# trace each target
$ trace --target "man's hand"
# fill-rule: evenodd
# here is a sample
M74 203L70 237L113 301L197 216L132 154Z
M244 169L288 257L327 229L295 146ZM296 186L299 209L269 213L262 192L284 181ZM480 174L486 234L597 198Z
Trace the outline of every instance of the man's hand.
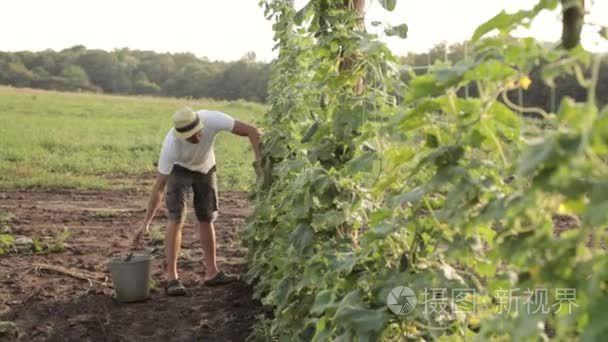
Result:
M133 238L132 243L132 247L135 248L143 248L143 239L146 234L148 234L149 230L149 225L143 225L145 226L137 230Z
M149 227L151 223L155 213L162 199L165 189L167 181L169 176L159 173L156 179L149 199L145 217L141 228L136 231L132 241L132 246L135 248L143 248L143 240L144 236L148 233Z
M254 163L254 167L256 174L257 178L255 178L259 181L263 176L262 161L259 159L257 159Z
M258 180L263 177L263 172L261 158L262 158L261 145L261 134L259 130L255 127L249 124L236 120L233 128L232 133L239 136L245 136L249 138L252 147L255 155L256 159L254 163L254 167L256 174Z

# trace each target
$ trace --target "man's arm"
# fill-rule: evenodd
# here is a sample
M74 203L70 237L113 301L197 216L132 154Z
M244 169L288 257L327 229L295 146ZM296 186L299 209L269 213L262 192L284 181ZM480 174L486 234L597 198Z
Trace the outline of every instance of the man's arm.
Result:
M148 233L150 225L154 217L155 213L159 206L163 197L165 190L167 181L169 176L159 173L157 176L150 195L143 225L136 233L133 239L133 243L134 247L141 247L142 240L144 235Z
M148 203L146 214L144 221L144 226L148 228L161 202L165 189L168 178L168 175L161 174L159 173L156 178Z
M249 139L255 154L256 162L259 163L261 159L261 149L260 145L261 135L257 128L249 124L242 122L238 120L235 120L234 125L232 131L233 134L241 136L247 136Z

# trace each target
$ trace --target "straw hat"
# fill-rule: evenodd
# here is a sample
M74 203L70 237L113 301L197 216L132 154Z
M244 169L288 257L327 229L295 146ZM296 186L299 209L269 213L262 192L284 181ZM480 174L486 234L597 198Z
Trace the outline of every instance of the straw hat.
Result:
M192 136L204 127L198 116L191 108L185 107L175 112L173 116L174 134L177 138L182 139L186 139Z

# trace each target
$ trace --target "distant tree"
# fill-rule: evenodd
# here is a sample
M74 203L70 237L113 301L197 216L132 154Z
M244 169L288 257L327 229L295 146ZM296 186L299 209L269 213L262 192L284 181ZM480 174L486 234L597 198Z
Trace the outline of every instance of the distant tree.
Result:
M174 73L176 68L176 64L173 58L170 54L161 54L163 55L154 54L145 59L141 61L139 68L142 71L146 74L150 81L157 84L162 84L168 80L170 76Z
M161 92L161 88L155 83L151 82L143 71L139 71L135 76L133 83L133 88L132 93L135 94L142 95L146 94L155 95L159 94Z
M202 60L196 57L194 54L190 53L177 53L172 56L176 66L182 66L188 64L197 64L201 62L208 62L208 60L204 59Z
M254 52L249 52L236 62L211 61L205 57L200 58L191 53L161 54L151 51L120 49L109 52L101 50L90 50L80 44L57 52L50 50L35 52L24 51L16 52L0 52L0 84L34 87L46 89L69 90L79 89L112 93L183 97L229 99L244 99L252 101L265 102L268 92L269 64L258 62ZM542 81L541 67L532 68L530 75L533 84L523 92L523 105L535 106L550 110L553 106L552 99L557 105L566 95L582 101L586 93L573 76L564 76L556 81L556 87L553 91ZM444 64L447 56L448 64L462 60L465 55L465 42L448 45L438 44L425 53L412 53L399 57L399 64L416 67L415 73L420 74L428 72L426 67ZM608 61L603 61L597 91L597 98L601 105L608 104ZM467 94L473 97L477 96L476 84L470 83ZM518 91L507 94L514 103L519 102ZM403 72L401 78L406 84L410 79L410 73ZM465 96L465 89L459 89L458 96Z
M75 45L71 47L63 50L62 49L61 53L69 53L78 55L86 52L87 50L87 48L83 45Z
M37 56L34 52L28 51L18 51L20 52L16 52L16 54L22 64L29 70L33 69L36 65L37 58L35 57Z
M22 63L21 60L17 54L13 53L0 52L0 64L3 64L7 65L10 63Z
M34 79L31 86L33 87L45 89L67 90L67 85L68 81L63 78L59 76L54 76L44 67L39 65L35 67L32 71L34 75Z
M248 51L241 59L241 61L249 63L255 63L256 61L256 56L255 52L251 51Z
M92 83L100 87L105 91L110 92L114 92L119 89L128 88L122 86L122 80L115 77L122 77L120 68L117 66L118 60L114 54L101 50L89 50L79 55L77 61L78 65L85 70Z
M52 75L47 69L42 66L36 66L32 71L34 75L35 79L47 78L48 77L52 76Z
M0 53L0 83L13 85L24 84L38 88L64 90L81 89L113 93L163 95L182 97L212 97L220 99L246 99L254 101L265 101L267 94L267 84L269 76L269 64L256 62L255 52L249 52L236 62L211 61L205 57L200 58L191 53L159 54L152 51L132 50L125 48L108 52L100 50L88 50L85 46L77 45L57 52L50 50L36 52ZM23 65L26 69L13 67L9 78L9 67L11 63Z
M72 89L91 89L91 84L89 78L87 74L80 66L76 65L69 65L61 71L61 76L67 81L67 85Z
M5 76L12 86L13 85L19 87L29 87L35 78L33 73L29 70L21 63L8 63Z
M169 79L163 84L163 89L166 95L177 97L193 97L198 98L205 97L209 97L209 84L213 71L209 64L207 65L199 63L190 63L182 67Z
M60 69L57 64L57 53L51 50L46 50L35 54L34 59L31 66L28 67L32 70L39 68L44 68L48 72L52 74L56 74L60 72Z
M131 73L129 69L128 65L118 62L113 65L111 71L110 78L108 82L107 88L106 92L125 94L131 93L133 88L133 83Z
M211 97L233 100L236 99L243 99L260 102L265 100L267 92L267 84L269 76L269 69L263 64L254 62L254 55L249 55L236 62L229 63L222 72L215 75L211 80L210 93Z

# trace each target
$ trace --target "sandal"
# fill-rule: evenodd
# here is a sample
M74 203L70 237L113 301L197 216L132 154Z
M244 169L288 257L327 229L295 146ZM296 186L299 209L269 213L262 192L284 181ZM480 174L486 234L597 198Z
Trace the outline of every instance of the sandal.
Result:
M165 288L165 291L167 295L172 296L183 296L187 294L187 290L186 289L179 279L174 279L176 280L170 280L167 284Z
M230 274L223 271L219 271L213 278L203 281L205 285L220 285L225 284L239 280L239 275L234 274Z

